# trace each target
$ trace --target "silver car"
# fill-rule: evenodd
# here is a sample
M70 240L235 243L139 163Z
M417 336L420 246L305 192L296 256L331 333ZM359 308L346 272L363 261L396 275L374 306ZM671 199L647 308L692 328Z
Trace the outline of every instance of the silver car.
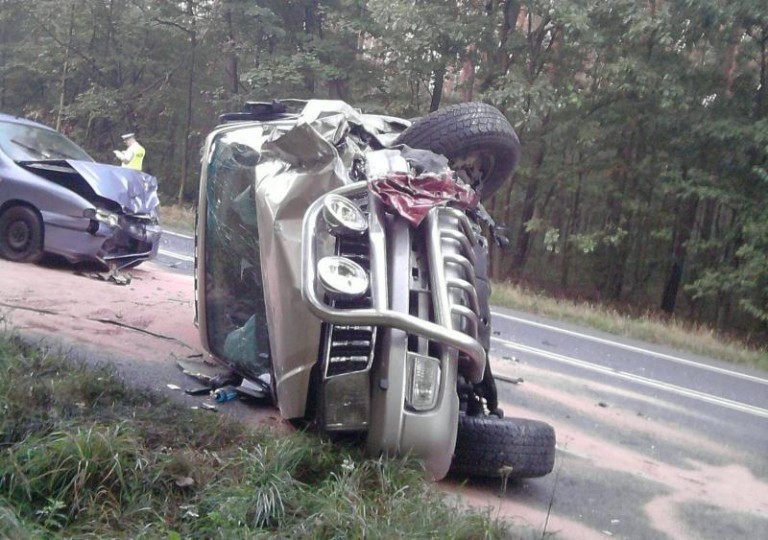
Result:
M479 195L489 197L510 177L520 152L519 138L501 112L481 102L452 105L412 122L387 116L365 114L342 101L323 100L249 103L244 111L222 115L223 123L208 135L203 153L196 239L197 320L204 349L249 382L248 395L257 387L265 399L274 398L282 416L301 425L312 425L331 435L363 441L370 456L409 455L420 459L433 479L443 478L450 469L461 474L530 478L550 473L554 465L556 439L553 427L539 420L503 417L488 356L491 339L488 268L489 244L484 233L493 223L478 204Z
M59 132L36 122L0 113L0 257L16 262L36 262L46 253L61 255L71 262L95 261L114 269L131 268L157 255L161 233L158 216L159 204L156 178L140 171L96 162L82 149Z

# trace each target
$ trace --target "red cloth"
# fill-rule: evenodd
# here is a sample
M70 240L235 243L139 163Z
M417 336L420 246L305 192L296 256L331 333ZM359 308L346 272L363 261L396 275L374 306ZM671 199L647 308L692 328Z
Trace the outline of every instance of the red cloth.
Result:
M416 227L420 224L432 208L439 206L453 206L463 210L475 209L479 201L479 197L475 190L466 185L460 184L449 174L423 174L416 177L402 173L392 173L387 176L369 181L369 189L382 201L386 208L399 214Z

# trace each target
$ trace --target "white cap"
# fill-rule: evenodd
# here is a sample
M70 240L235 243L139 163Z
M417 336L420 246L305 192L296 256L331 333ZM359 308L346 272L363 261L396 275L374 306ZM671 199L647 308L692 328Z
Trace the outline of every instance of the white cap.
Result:
M127 140L133 138L135 138L135 134L131 132L132 133L128 133L124 134L121 136L123 140Z

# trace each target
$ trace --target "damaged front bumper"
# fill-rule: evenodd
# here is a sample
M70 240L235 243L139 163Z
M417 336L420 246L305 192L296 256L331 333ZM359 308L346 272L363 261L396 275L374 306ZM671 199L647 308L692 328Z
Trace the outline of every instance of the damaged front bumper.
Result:
M160 225L153 219L142 217L124 215L120 217L118 226L113 229L111 235L103 242L99 258L109 265L115 265L118 269L133 266L143 261L155 258L158 253L162 231ZM100 228L105 225L100 224Z
M45 251L65 257L69 262L74 263L91 260L120 269L134 266L143 261L155 258L158 252L162 230L156 219L143 216L131 216L123 214L115 214L114 224L106 223L87 217L72 217L50 212L42 212L43 220L45 224Z

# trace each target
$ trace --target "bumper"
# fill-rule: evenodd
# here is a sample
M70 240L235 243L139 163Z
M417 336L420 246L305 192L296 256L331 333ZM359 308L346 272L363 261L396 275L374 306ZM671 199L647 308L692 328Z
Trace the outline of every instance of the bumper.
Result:
M122 220L115 228L99 222L95 228L93 222L86 218L75 218L58 214L43 212L43 218L45 226L44 241L44 250L64 257L72 263L91 260L108 265L112 263L121 268L154 258L158 251L162 232L160 226L146 222L146 220Z

